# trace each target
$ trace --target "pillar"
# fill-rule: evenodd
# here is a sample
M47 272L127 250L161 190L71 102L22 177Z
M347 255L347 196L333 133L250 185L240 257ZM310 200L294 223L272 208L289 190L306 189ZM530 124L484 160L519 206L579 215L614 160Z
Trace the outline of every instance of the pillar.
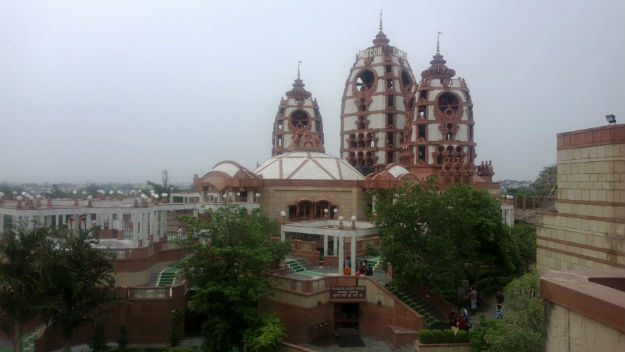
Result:
M328 235L327 233L323 235L323 242L324 240L323 247L323 253L324 257L328 255Z
M338 236L333 236L333 255L336 256L338 255Z
M131 214L131 220L133 228L132 229L132 239L134 240L138 240L139 238L139 219L138 214Z
M340 236L336 236L338 237L338 241L336 242L339 242L337 247L338 253L338 273L339 275L343 275L344 261L344 237Z
M285 231L283 230L281 230L281 241L284 242L285 242Z
M351 246L350 251L351 259L350 261L352 269L351 271L351 275L354 276L356 275L356 269L357 271L356 262L356 236L354 232L351 237Z

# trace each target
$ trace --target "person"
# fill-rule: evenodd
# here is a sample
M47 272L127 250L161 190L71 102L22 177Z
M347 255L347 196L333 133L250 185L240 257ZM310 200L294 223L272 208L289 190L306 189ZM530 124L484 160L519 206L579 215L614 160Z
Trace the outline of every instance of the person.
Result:
M472 289L469 294L471 307L470 305L472 315L473 314L475 314L477 310L477 306L478 292L477 293L476 287L472 287Z
M349 255L345 260L345 265L343 266L347 267L351 267L350 259Z
M348 276L352 275L351 274L351 268L349 266L345 266L344 268L343 275Z
M495 314L495 318L498 319L502 319L504 313L503 313L501 304L497 304Z
M366 260L365 262L361 262L358 268L358 273L361 275L365 275L366 273L366 265L365 267Z
M457 319L456 315L454 311L450 311L449 315L448 316L449 324L451 328L451 329L455 331L457 323Z
M365 261L366 271L366 275L369 276L373 275L373 271L372 267L368 264L366 260Z
M498 290L496 294L496 303L499 305L503 305L505 298L502 291L500 290Z
M458 313L457 320L456 324L457 330L466 330L466 322L462 309L458 309Z

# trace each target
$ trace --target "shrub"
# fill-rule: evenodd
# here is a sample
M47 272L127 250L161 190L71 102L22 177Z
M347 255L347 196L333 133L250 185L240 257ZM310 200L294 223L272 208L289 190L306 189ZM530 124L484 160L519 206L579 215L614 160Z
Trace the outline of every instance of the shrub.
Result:
M441 330L437 329L424 329L419 332L419 342L423 344L453 343L465 343L469 342L469 337L466 331L459 331L455 333L450 329Z
M419 341L424 344L428 344L433 343L432 340L432 331L430 330L424 329L419 332Z
M169 347L167 350L167 352L193 352L194 350L194 348L190 346L177 346L173 347Z
M433 343L440 343L444 342L444 334L442 330L438 330L438 329L436 330L432 330L432 335Z
M467 331L461 330L456 333L455 336L451 336L453 337L453 342L460 343L465 343L469 342L469 333L468 335Z

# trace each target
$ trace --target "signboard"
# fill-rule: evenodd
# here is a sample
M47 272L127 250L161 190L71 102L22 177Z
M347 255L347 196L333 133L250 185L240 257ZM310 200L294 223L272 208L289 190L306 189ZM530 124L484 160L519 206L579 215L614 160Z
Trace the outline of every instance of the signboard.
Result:
M366 297L366 286L332 286L330 292L330 298L333 300L364 300Z
M358 53L358 58L362 59L371 58L375 56L382 56L383 52L381 47L373 47L363 50ZM392 55L399 58L406 60L407 59L407 55L405 51L398 49L394 47L390 47L392 48Z

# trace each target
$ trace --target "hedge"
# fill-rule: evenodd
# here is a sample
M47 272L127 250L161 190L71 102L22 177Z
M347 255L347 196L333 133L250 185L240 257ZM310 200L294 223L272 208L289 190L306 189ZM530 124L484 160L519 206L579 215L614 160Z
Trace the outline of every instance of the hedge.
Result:
M430 329L424 329L419 332L419 342L423 344L451 343L469 343L468 335L466 331L459 331L455 333L450 329L446 330Z

